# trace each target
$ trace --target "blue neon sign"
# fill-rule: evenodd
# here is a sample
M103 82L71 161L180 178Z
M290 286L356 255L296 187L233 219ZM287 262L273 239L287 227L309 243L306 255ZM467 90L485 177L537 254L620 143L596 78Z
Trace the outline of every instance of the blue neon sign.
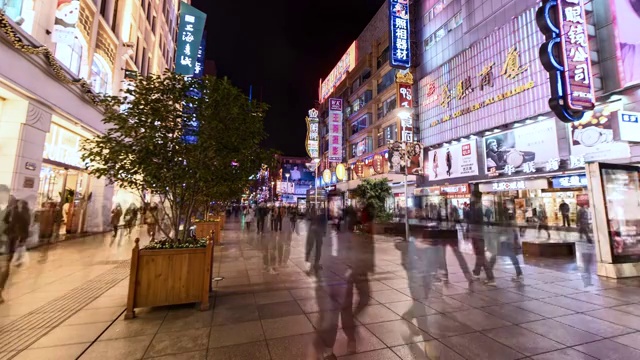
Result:
M410 33L409 0L389 0L390 7L389 9L390 31L390 62L392 67L404 69L411 67Z

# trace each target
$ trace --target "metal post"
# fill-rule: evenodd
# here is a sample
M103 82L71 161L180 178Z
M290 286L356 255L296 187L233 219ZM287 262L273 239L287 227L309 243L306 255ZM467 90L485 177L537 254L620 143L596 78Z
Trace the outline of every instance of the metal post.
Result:
M403 144L404 145L405 161L404 182L405 204L405 227L406 241L410 240L409 239L409 233L408 212L408 187L407 183L408 179L408 170L409 164L408 149L408 145L405 141Z
M317 215L318 213L318 192L317 194L318 189L317 185L318 175L318 169L319 163L320 162L316 163L315 172L315 179L314 183L315 189L315 209Z

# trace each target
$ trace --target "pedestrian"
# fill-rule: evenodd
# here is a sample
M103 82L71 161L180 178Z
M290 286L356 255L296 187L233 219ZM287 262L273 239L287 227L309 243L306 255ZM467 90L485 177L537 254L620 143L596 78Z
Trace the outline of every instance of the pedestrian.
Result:
M561 213L563 226L565 227L569 227L570 225L570 220L569 216L570 212L570 208L568 204L563 200L562 200L560 205L559 206L559 212Z
M118 203L117 203L111 212L111 217L110 222L112 226L113 230L113 237L117 236L118 228L123 212L120 204Z
M286 216L286 211L285 207L281 206L277 206L275 209L275 218L274 223L275 231L282 231L283 218Z
M9 276L11 263L16 249L16 238L11 235L10 225L11 223L11 213L16 205L15 204L15 200L10 195L9 188L5 185L0 185L0 267L0 303L4 302L2 295L6 285Z
M260 203L256 210L257 226L257 233L260 234L264 234L264 232L265 222L269 211L267 208L265 203Z
M147 234L153 242L155 240L155 236L158 230L158 222L159 224L158 217L159 217L157 204L153 203L147 210L145 214L145 220L147 227Z
M10 242L15 244L15 262L17 266L21 266L26 254L26 243L29 236L29 230L31 223L31 213L28 204L25 200L17 200L9 213L4 216L8 217L7 222L7 235Z
M134 227L136 221L136 217L137 209L135 205L136 204L131 203L127 209L124 214L124 225L127 230L127 234L130 235L133 227Z
M253 209L250 208L252 207L247 207L244 211L244 218L245 226L248 231L250 231L252 220L253 222L254 213Z
M577 214L577 223L580 240L586 240L589 244L593 243L591 236L590 225L589 212L586 206L579 206Z
M289 215L291 227L291 232L296 231L297 215L296 209L293 205L289 210Z
M538 226L538 235L539 237L541 230L545 230L547 234L547 239L550 239L550 234L548 222L548 216L545 209L543 205L540 205L540 206L537 212Z
M313 208L310 213L311 218L310 220L306 243L305 260L306 262L311 263L311 253L315 247L314 262L310 266L309 273L317 271L322 268L320 264L323 239L326 233L326 219L325 215L321 210Z
M498 251L498 256L505 256L509 257L516 271L516 276L512 278L512 280L518 282L522 281L523 275L517 256L522 249L520 241L519 233L516 229L514 220L511 220L511 226L502 227L500 231Z

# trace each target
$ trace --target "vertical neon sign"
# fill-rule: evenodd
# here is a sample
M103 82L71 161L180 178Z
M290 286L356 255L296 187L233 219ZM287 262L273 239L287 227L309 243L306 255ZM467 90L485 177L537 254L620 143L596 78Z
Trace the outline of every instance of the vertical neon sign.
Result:
M342 110L343 106L343 100L338 98L329 98L329 105L329 154L328 158L330 162L342 162L342 142L343 130L342 126L343 116Z
M410 26L409 7L408 0L389 0L390 42L390 61L392 67L404 69L409 68L411 65L410 32Z

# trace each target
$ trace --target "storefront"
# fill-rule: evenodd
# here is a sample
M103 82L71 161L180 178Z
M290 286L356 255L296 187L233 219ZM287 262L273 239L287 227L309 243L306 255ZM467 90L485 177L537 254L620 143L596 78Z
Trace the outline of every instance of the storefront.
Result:
M417 189L413 194L422 197L423 208L421 214L418 214L419 217L431 220L450 220L454 215L451 211L458 211L458 217L462 220L464 207L470 204L470 189L469 184L458 184L456 185L449 185L435 186Z

